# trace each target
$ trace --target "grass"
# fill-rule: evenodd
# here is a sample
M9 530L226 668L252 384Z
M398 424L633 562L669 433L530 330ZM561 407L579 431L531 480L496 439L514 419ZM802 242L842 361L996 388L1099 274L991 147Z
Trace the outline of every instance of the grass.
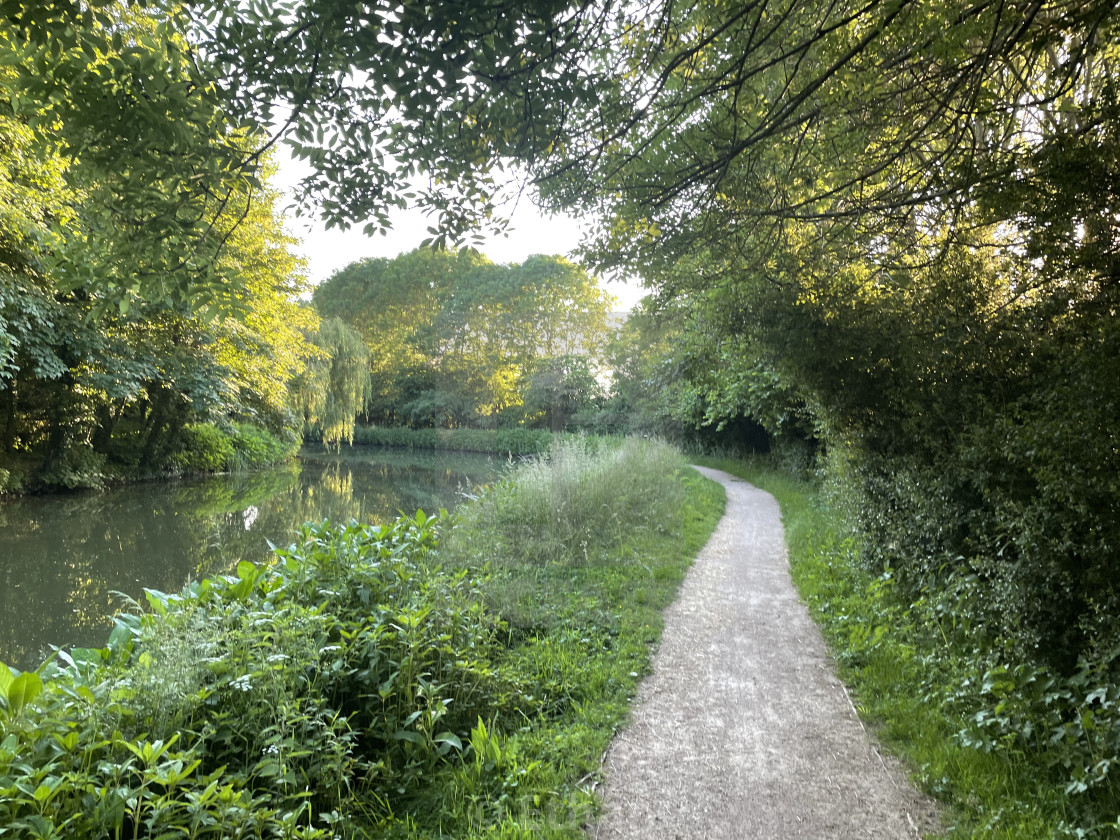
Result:
M11 837L92 836L277 836L306 838L578 838L598 807L593 791L604 751L623 720L661 629L660 615L723 512L723 489L687 468L678 452L651 441L597 442L557 441L544 462L521 464L456 517L407 516L384 526L308 524L270 567L239 563L236 576L191 582L179 595L148 592L148 609L121 616L106 648L63 652L30 675L0 667L0 822Z
M489 430L463 428L457 429L418 429L399 427L355 426L353 441L354 445L371 445L409 449L466 451L488 453L511 457L547 453L552 445L555 436L547 430L520 428ZM567 439L576 438L576 435L565 434L558 436Z
M725 499L722 487L685 467L680 455L665 445L629 439L617 447L595 454L577 441L557 442L546 460L523 465L467 510L442 550L450 563L482 565L490 572L489 603L507 622L510 645L500 665L544 702L538 717L509 734L508 746L522 767L530 767L505 813L482 836L522 836L502 833L517 830L533 837L577 837L598 806L591 792L604 751L624 719L637 683L649 670L651 646L661 637L661 610L671 602L690 564L721 518Z
M968 736L982 707L975 701L978 688L988 677L967 631L959 626L964 617L943 600L905 597L890 570L874 575L861 564L852 536L842 517L825 503L824 495L814 484L769 467L765 460L698 459L700 463L732 473L775 495L781 506L794 581L831 647L841 678L849 688L861 717L871 725L884 743L907 763L918 786L944 802L945 837L984 840L1038 840L1045 838L1118 836L1116 826L1078 819L1077 804L1048 768L1045 756L1024 749L1016 737L979 743Z

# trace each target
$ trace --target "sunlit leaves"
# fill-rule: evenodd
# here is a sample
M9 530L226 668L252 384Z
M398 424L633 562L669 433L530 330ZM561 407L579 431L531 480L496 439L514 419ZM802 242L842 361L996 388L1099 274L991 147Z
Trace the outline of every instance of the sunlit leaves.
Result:
M325 444L337 447L343 440L352 443L355 417L366 408L370 396L369 351L359 334L341 319L328 317L320 323L318 329L307 337L310 344L321 352L308 361L304 370L293 383L293 398L297 411L301 412L307 426L318 429Z
M520 265L495 265L477 254L421 248L393 259L370 259L351 264L316 289L314 301L321 314L343 318L362 334L369 346L374 398L369 409L372 417L425 425L451 425L494 420L499 413L522 402L526 375L537 360L576 353L597 360L607 334L610 299L587 273L560 257L533 256Z
M461 0L436 4L406 3L391 7L320 0L247 4L213 1L190 5L194 26L191 35L236 124L274 132L292 146L295 155L312 163L315 171L299 186L300 198L315 201L330 226L385 221L387 211L410 201L430 211L437 230L433 242L458 241L489 222L505 159L547 154L555 147L557 130L576 101L591 105L593 83L577 70L607 35L597 24L606 15L589 2L572 6L544 0L524 4L498 0L482 5ZM412 195L416 174L426 175L431 188Z
M65 4L6 4L0 11L7 26L0 38L0 55L9 72L0 82L0 95L13 115L33 132L35 156L66 161L63 173L75 204L58 218L55 241L44 257L52 283L62 290L84 289L95 297L95 306L126 311L134 297L161 304L183 305L235 283L215 266L226 240L241 219L236 210L257 183L252 144L238 128L230 126L214 86L202 77L184 37L185 22L172 7L141 10L113 3L95 11Z

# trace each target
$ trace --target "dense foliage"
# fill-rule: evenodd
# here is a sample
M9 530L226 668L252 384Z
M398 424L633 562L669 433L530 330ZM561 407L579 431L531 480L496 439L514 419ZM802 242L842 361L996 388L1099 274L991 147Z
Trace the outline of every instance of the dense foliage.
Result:
M761 30L756 7L667 9L656 23L673 48L657 54L641 42L630 54L632 68L654 73L647 112L604 167L586 168L571 189L593 186L612 222L593 246L600 259L643 264L667 293L678 292L703 314L690 328L707 350L729 345L740 364L720 366L721 393L749 392L755 358L812 411L812 423L860 512L867 561L898 568L910 590L969 581L983 590L987 629L1016 647L1020 655L1069 670L1081 655L1110 657L1114 646L1118 491L1116 371L1115 257L1118 238L1112 191L1089 186L1113 182L1116 18L1108 6L1013 9L961 2L930 14L913 5L872 4L858 12L788 3L788 16ZM721 408L731 418L752 406L734 400Z
M65 9L5 3L0 10L0 281L0 489L98 486L105 478L266 463L290 456L300 428L289 386L319 354L306 339L317 331L317 317L297 300L307 281L279 219L278 195L263 184L270 171L262 140L231 125L211 91L200 85L181 21L172 11L110 3L69 16ZM246 423L272 439L264 449L237 447Z
M870 571L859 556L851 520L817 483L793 476L764 459L748 463L714 459L710 462L773 492L781 504L794 580L831 645L844 681L861 713L875 723L882 738L908 760L920 783L948 805L943 816L949 838L1037 840L1116 836L1120 793L1110 774L1120 730L1120 693L1106 663L1083 662L1067 679L1040 665L1021 661L984 630L982 592L968 585L927 589L915 600L900 583L896 570Z
M219 424L228 436L233 423L253 423L285 442L287 451L295 441L289 383L305 366L311 353L303 333L317 328L314 314L293 300L304 281L274 214L272 195L263 194L244 206L248 215L227 244L221 263L245 277L241 317L214 317L190 308L134 300L126 311L98 309L98 299L82 290L58 292L56 274L36 270L12 285L2 316L8 340L4 374L0 376L0 457L11 474L8 485L86 486L98 484L105 474L139 475L185 466L179 455L190 458L188 425Z
M1115 132L1117 15L1112 5L1054 2L914 4L877 1L855 8L825 4L582 4L556 17L547 37L536 42L539 7L527 4L518 34L478 35L450 6L436 22L447 45L480 44L461 56L480 84L451 72L428 110L411 112L453 163L472 151L482 170L511 154L523 159L546 197L558 206L594 206L604 219L587 250L597 264L641 269L665 299L683 301L694 314L683 333L692 358L673 348L672 361L706 360L677 379L695 412L718 423L765 407L764 423L800 411L861 513L865 559L897 568L911 591L970 582L984 594L985 626L1023 656L1069 672L1082 655L1108 659L1116 645L1116 529L1120 511L1117 379ZM485 73L481 68L504 49L523 73ZM421 29L405 10L397 30L406 41ZM337 37L360 47L357 30L344 25ZM529 46L547 42L556 49L544 58Z
M812 415L802 396L759 357L746 337L720 331L711 311L696 300L658 301L649 296L630 312L612 341L609 352L612 375L609 397L598 419L600 429L641 434L655 434L700 452L751 453L781 452L794 469L804 466L813 456L816 445Z
M331 836L359 777L373 800L406 790L452 748L463 749L455 730L466 736L481 716L492 723L518 708L481 654L493 645L498 621L484 612L470 583L431 570L423 561L435 538L433 523L421 515L380 528L307 528L271 569L244 562L236 578L196 581L179 595L148 594L152 612L118 617L118 629L107 648L60 653L58 664L14 677L5 670L3 824L27 837L63 830L84 836L128 836L184 830L193 835Z
M372 394L362 413L368 422L424 428L491 427L523 424L561 430L582 412L593 413L604 396L596 378L608 332L611 299L586 272L561 257L533 256L521 264L495 265L478 254L421 248L392 259L367 259L347 266L316 288L313 300L320 315L343 320L361 334L368 346Z
M660 343L656 352L624 350L618 406L695 427L750 422L814 447L858 518L861 558L871 570L894 569L896 585L915 600L927 592L962 594L974 619L970 631L1021 664L1073 680L1088 668L1118 684L1120 485L1118 140L1120 14L1114 4L1051 0L830 3L499 0L383 5L338 0L151 2L141 12L116 4L1 2L0 188L13 209L0 211L0 375L7 386L0 414L10 448L26 436L41 452L43 481L80 484L99 471L103 431L132 431L136 462L155 461L193 411L228 411L222 369L200 353L219 321L197 315L201 306L233 311L248 283L220 259L258 183L264 148L282 138L314 166L303 187L332 223L382 225L391 209L412 202L433 212L435 240L493 223L510 163L553 206L598 214L586 255L597 268L641 271L668 326L632 325ZM514 276L478 263L468 294L443 296L387 281L385 346L370 344L375 412L423 427L490 422L543 398L557 427L587 386L582 370L559 360L530 365L497 300L520 300ZM378 377L383 360L408 377ZM417 298L414 315L397 292Z
M858 526L854 548L874 579L887 569L892 607L867 618L871 629L939 617L919 632L959 631L956 667L894 670L897 680L921 679L931 706L955 697L974 720L962 742L979 753L999 745L1032 754L1065 794L1069 836L1113 836L1115 769L1110 757L1119 727L1110 700L1120 682L1117 629L1120 502L1120 430L1116 193L1115 102L1119 18L1113 5L944 3L935 11L913 4L870 4L860 10L790 3L768 29L760 7L704 5L667 12L658 22L672 48L659 55L636 46L632 66L658 70L643 119L610 156L558 191L593 188L610 220L591 247L598 260L643 265L668 302L695 312L683 332L720 373L669 368L684 392L697 383L715 421L748 413L773 426L774 419L747 400L710 401L752 392L757 363L805 409L827 473ZM836 598L826 605L840 623L851 605ZM659 357L670 364L689 361L678 345Z
M239 273L245 285L239 296L240 318L216 316L185 306L135 300L126 308L100 309L99 299L82 288L66 292L58 290L60 276L45 269L28 270L21 281L15 273L0 317L8 346L0 379L0 459L9 473L8 486L96 486L107 475L135 475L191 466L192 427L215 423L228 438L235 423L253 423L284 443L278 455L286 458L297 438L288 384L303 369L312 353L304 334L316 330L315 315L293 299L305 283L274 213L274 194L262 193L243 202L246 217L228 241L218 265ZM207 468L227 469L234 461L224 456Z
M575 837L593 805L587 783L619 721L658 632L658 615L721 513L718 487L681 473L680 455L660 445L631 440L594 456L579 442L556 448L546 463L524 468L483 496L460 521L418 513L383 526L309 525L267 566L242 563L234 576L195 581L177 595L148 592L148 610L121 615L107 648L64 651L37 671L18 674L0 665L0 823L12 837L86 836L435 837ZM546 542L521 546L522 517L556 522Z

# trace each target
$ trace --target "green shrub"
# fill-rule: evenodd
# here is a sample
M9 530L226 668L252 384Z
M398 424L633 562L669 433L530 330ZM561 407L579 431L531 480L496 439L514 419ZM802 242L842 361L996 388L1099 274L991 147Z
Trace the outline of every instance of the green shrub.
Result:
M535 430L523 428L499 430L496 435L496 446L494 452L516 456L546 453L552 445L553 435L545 430Z
M414 429L403 427L388 427L356 426L354 437L354 443L359 444L416 449L437 449L438 437L433 429Z
M121 616L108 648L66 652L34 674L19 675L0 665L0 825L22 836L134 836L328 836L324 829L341 824L343 813L363 812L367 819L390 819L395 804L449 761L457 761L479 721L525 720L535 707L512 682L496 673L489 658L501 650L498 619L486 611L476 586L463 574L446 574L425 562L443 521L418 514L383 527L308 525L271 568L242 562L236 576L195 581L177 595L148 592L150 611Z
M248 424L233 424L230 435L233 448L232 468L236 470L248 470L262 468L286 461L292 458L298 450L300 443L299 437L293 434L277 435L266 429Z
M187 472L222 472L230 469L234 455L234 445L228 432L210 424L188 424L180 432L181 449L172 456L172 462L180 469Z
M47 465L37 476L37 482L46 487L71 489L98 489L103 485L106 457L85 445L77 445L66 448L57 460Z
M180 450L172 456L172 462L178 469L188 472L215 472L251 470L270 466L293 458L299 446L299 438L293 435L275 435L266 429L245 423L237 423L227 427L220 427L210 424L189 424L180 431Z
M26 473L21 469L17 467L11 467L9 468L0 468L0 495L11 493L13 494L22 492L26 485L27 479Z
M464 451L479 452L497 452L497 432L492 430L470 429L453 429L441 435L441 442L448 448Z

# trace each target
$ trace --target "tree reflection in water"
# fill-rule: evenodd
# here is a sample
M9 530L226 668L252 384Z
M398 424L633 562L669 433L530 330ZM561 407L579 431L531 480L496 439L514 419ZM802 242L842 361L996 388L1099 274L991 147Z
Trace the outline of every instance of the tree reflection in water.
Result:
M404 512L453 507L472 486L492 480L501 463L483 456L391 450L356 447L336 454L306 449L296 464L265 471L178 482L151 482L98 493L16 499L0 505L0 661L22 669L35 668L52 646L99 646L105 642L119 598L114 591L141 599L144 587L176 592L188 579L225 573L243 559L260 562L269 557L268 543L284 545L302 522L322 520L380 522Z

